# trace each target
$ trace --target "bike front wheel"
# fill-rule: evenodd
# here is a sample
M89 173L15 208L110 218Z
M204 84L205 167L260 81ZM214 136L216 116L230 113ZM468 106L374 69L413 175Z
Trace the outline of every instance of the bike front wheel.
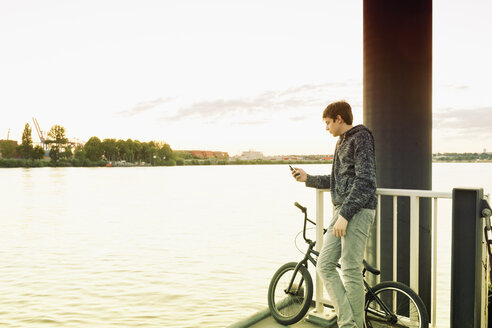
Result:
M428 315L424 304L420 298L411 288L404 284L392 281L388 281L379 284L371 288L373 295L369 292L366 294L365 307L365 328L407 327L418 328L428 328Z
M268 291L268 305L272 315L279 323L286 325L290 325L295 323L302 319L307 312L311 304L313 293L313 288L312 279L308 270L304 265L300 265L296 272L297 262L290 262L279 268L272 278ZM288 289L291 282L293 282L290 289Z

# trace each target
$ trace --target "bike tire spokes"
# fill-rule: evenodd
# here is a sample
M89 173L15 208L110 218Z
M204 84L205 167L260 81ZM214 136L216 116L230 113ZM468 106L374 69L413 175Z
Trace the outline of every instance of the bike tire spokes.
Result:
M278 310L284 317L288 317L295 316L305 304L307 296L307 292L304 286L304 280L302 276L299 272L293 277L292 276L295 270L289 270L279 278L275 289L274 298L275 303ZM292 285L289 291L288 288L292 278L293 278Z
M389 288L382 289L376 292L377 299L373 297L367 300L366 307L366 328L408 327L415 328L420 328L422 319L417 305L410 296L401 290L388 287Z
M274 275L270 283L268 293L268 305L272 315L276 321L284 325L290 325L296 323L304 317L310 307L313 294L313 288L312 279L309 272L305 266L296 262L289 262L280 267Z

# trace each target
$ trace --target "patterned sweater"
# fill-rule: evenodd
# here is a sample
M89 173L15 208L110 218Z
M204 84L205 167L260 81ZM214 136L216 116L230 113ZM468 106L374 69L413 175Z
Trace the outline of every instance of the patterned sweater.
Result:
M357 125L339 136L335 151L331 175L307 176L306 186L321 189L331 189L331 197L334 206L341 206L340 215L349 221L361 208L376 209L377 202L376 189L376 165L374 139L370 130L363 125Z

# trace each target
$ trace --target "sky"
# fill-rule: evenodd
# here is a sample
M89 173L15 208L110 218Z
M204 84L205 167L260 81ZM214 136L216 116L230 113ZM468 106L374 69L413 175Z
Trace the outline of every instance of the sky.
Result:
M284 154L332 154L336 140L324 130L321 113L329 102L345 99L353 106L355 124L362 123L363 63L362 32L362 0L333 1L321 0L216 1L84 0L0 0L0 139L6 139L10 128L10 139L20 140L25 123L32 125L34 141L39 141L31 120L35 116L44 132L56 124L64 126L69 138L87 140L91 137L166 141L175 150L193 149L223 151L235 156L246 150L262 151L265 155ZM433 152L473 152L492 151L492 19L492 0L433 0Z

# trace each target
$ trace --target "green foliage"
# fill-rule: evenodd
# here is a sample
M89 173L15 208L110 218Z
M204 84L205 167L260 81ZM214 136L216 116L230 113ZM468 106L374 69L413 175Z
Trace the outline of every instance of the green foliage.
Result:
M171 159L161 160L163 159L157 159L156 158L154 166L173 166L177 165L176 161Z
M170 146L170 145L166 143L165 142L157 152L157 156L161 159L174 159L175 156L174 155L173 151Z
M176 161L175 161L172 159L168 159L164 161L163 164L165 166L176 166Z
M49 154L52 161L56 163L60 159L68 141L65 134L65 128L59 125L54 125L48 133L48 139L45 141L50 145L50 149Z
M21 167L21 160L16 159L12 159L8 158L9 159L0 159L0 167L8 168L17 167Z
M180 165L223 165L232 164L226 159L193 159L192 155L186 151L174 152L169 144L155 141L145 142L129 139L125 140L107 139L101 140L97 137L90 138L84 146L78 146L73 150L66 136L65 128L59 125L52 126L48 133L46 142L49 146L49 155L51 162L44 161L45 151L41 146L33 147L32 130L27 122L22 137L22 144L18 146L12 141L0 141L0 151L3 157L9 159L21 155L23 159L2 160L0 167L15 167L68 166L106 166L106 161L117 162L112 165L123 165L127 166L148 164L153 165L171 166ZM127 163L118 163L118 161L125 162ZM238 162L234 164L243 164Z
M97 136L96 138L95 136L90 138L84 146L85 157L91 161L100 161L104 152L103 146L101 141Z
M177 158L180 158L185 160L190 159L194 158L193 157L188 151L175 151L174 154Z
M63 147L67 144L68 140L66 137L65 132L65 128L59 125L54 125L50 130L48 133L48 143L55 144L59 148Z
M438 153L433 156L433 160L439 162L469 162L488 161L492 161L492 153L487 153Z
M102 167L106 166L106 161L102 160L96 161L92 161L86 158L78 159L80 158L74 158L71 162L73 167Z
M105 139L102 143L104 151L104 157L110 161L124 161L130 163L137 163L144 162L153 165L168 165L173 162L166 162L169 164L162 164L169 160L176 161L176 156L169 145L165 143L159 143L154 141L146 142L141 142L138 140L129 139L125 140Z
M32 131L28 123L26 123L25 126L22 136L22 143L21 143L19 151L22 158L29 159L27 158L32 158L33 148Z
M57 161L52 161L50 164L50 166L55 167L68 167L72 166L72 165L71 161L68 161L67 159L59 157L61 158Z
M33 149L31 158L34 160L40 160L44 158L45 152L43 148L40 146L38 145L33 148Z
M49 163L45 161L34 160L28 159L0 159L0 167L4 168L29 167L44 167L48 165Z
M116 161L118 158L118 150L117 143L116 139L104 139L102 142L102 146L103 150L104 158L109 161Z
M74 158L78 160L82 160L86 158L84 148L85 147L79 146L78 145L75 149L74 154Z
M117 147L119 156L118 157L119 160L126 160L126 154L128 150L128 147L124 140L121 140L121 139L117 141Z
M126 161L129 162L135 162L135 156L133 142L131 139L127 139L124 143L125 143L126 149Z
M52 161L56 163L60 158L60 151L58 147L54 146L53 145L49 151L49 155Z
M151 142L140 144L142 145L140 157L141 161L152 164L153 166L155 163L155 159L157 158L157 154L158 148L155 142L151 141Z
M9 159L10 158L15 157L16 153L16 145L14 141L10 140L1 140L0 143L0 152L3 158Z
M141 159L142 145L139 140L135 140L131 143L131 147L133 148L134 161L139 162L141 161ZM130 141L132 140L130 139L129 139Z
M29 167L44 167L48 165L50 163L47 161L36 160L33 160L29 161ZM44 154L43 155L44 157Z
M61 154L62 158L69 160L73 158L73 155L72 148L69 144L68 146L66 146L64 151Z

